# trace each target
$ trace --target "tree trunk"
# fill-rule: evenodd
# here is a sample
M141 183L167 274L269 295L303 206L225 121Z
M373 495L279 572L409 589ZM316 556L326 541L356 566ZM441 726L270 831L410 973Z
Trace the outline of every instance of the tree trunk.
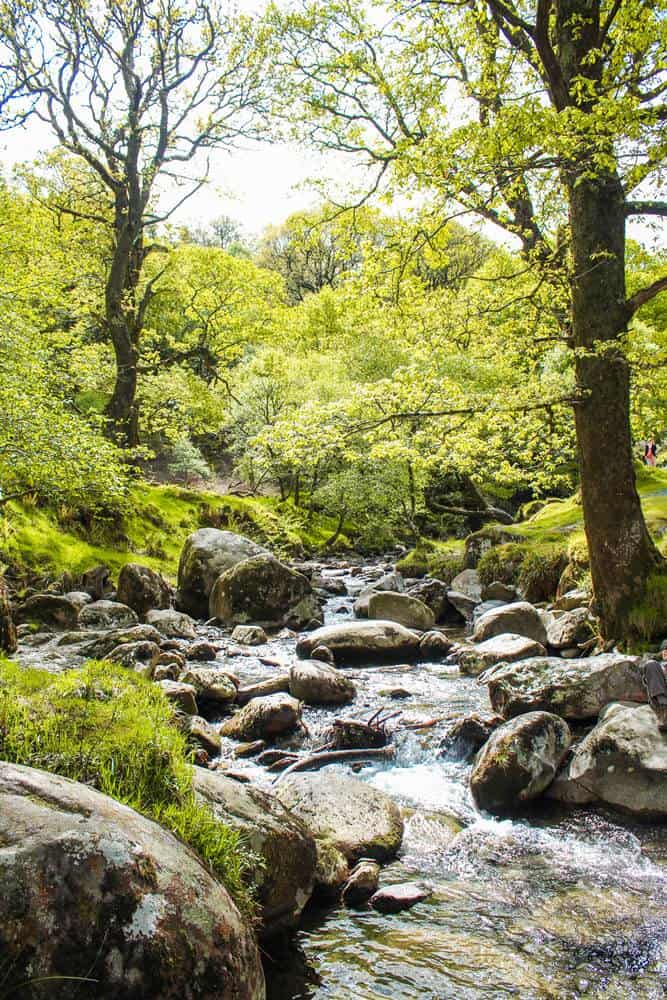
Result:
M113 424L113 437L121 444L128 447L135 447L138 443L138 406L136 401L137 379L138 349L133 343L125 319L120 315L111 320L107 319L116 361L116 376L113 394L107 406L107 413Z
M3 580L0 577L0 650L10 654L15 652L17 647L17 638L16 629L12 617L11 610L7 588Z
M624 264L625 258L625 224L622 187L616 175L593 178L579 177L569 183L569 202L574 274L572 282L572 330L576 356L575 364L578 388L584 400L575 407L583 511L595 598L604 638L624 638L628 633L628 612L642 597L648 575L661 561L645 524L635 480L630 424L629 368L619 339L627 324Z

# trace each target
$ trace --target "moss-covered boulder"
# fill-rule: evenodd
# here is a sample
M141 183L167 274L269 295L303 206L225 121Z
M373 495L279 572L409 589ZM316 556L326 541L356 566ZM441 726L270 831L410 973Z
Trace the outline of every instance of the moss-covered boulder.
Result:
M241 831L248 848L264 862L254 869L253 879L260 905L263 931L267 935L297 926L302 910L313 892L317 856L314 839L304 824L273 795L249 785L242 784L217 772L198 770L195 776L196 795L208 804L215 816L227 825Z
M220 667L196 667L190 666L181 673L179 677L180 682L194 687L198 703L230 704L236 700L237 692L237 685L231 675Z
M211 591L209 601L209 615L226 625L253 623L268 627L278 627L286 625L295 628L302 628L314 620L321 620L320 606L309 580L301 574L294 571L269 554L263 554L244 560L218 577Z
M50 977L50 995L62 998L107 998L117 1000L158 997L168 1000L196 997L202 1000L262 1000L265 996L264 981L254 936L226 891L189 848L165 829L94 789L50 773L0 762L0 953L3 959L3 988L9 995L19 984Z
M196 618L204 618L208 616L208 598L215 582L220 575L242 561L256 555L267 554L267 550L244 536L228 531L222 531L215 528L203 528L189 535L184 544L179 561L177 601L179 607Z
M142 618L152 609L166 609L170 607L172 594L171 588L161 576L150 568L137 563L127 563L121 568L118 579L117 594L118 601L130 607Z
M530 712L499 727L490 737L477 756L470 778L470 791L479 808L497 815L509 815L521 811L527 802L540 796L552 781L570 745L570 732L567 723L558 716L545 712Z
M291 774L277 785L277 794L285 806L295 813L312 832L317 842L331 846L352 863L366 857L382 862L391 860L397 853L403 838L403 823L399 809L395 802L386 794L355 778L331 773Z
M517 541L524 537L514 532L510 532L496 525L489 525L467 536L465 540L464 557L464 564L466 568L476 568L484 555L494 547Z
M493 709L506 718L537 710L551 712L569 720L583 720L595 718L608 702L623 700L645 703L647 699L646 690L643 684L638 658L613 653L587 658L536 657L514 663L501 664L484 675Z
M47 626L52 629L63 630L77 628L80 610L80 606L63 595L45 593L32 595L17 610L15 616L16 621L20 623L28 622Z

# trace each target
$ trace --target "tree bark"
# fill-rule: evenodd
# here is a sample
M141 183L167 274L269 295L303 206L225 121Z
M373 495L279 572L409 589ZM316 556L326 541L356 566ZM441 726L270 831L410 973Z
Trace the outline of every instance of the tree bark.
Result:
M16 651L17 645L17 635L11 612L11 608L6 585L2 579L0 579L0 651L12 654Z
M636 486L629 415L630 403L629 367L620 340L627 326L624 262L625 258L625 229L624 196L619 178L612 173L605 176L571 178L568 185L573 264L571 313L576 375L583 401L575 407L583 512L597 609L604 638L624 638L628 633L628 613L644 592L647 577L662 560L648 532Z

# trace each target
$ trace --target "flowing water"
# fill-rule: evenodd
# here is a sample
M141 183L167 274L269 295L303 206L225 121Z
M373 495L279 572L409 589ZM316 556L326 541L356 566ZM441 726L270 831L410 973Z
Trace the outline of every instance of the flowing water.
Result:
M391 916L365 910L309 907L293 948L278 959L266 957L269 1000L473 1000L477 998L609 998L613 1000L656 1000L667 996L667 827L640 826L615 814L592 810L567 811L543 803L529 819L497 821L476 812L467 789L470 766L438 756L438 745L452 718L489 708L486 689L459 674L455 666L439 663L346 669L359 688L356 702L342 710L304 710L313 745L334 714L364 717L383 704L403 713L395 732L396 756L392 763L362 769L357 776L391 795L405 808L405 837L398 860L382 869L381 885L409 881L429 884L432 896L407 912ZM282 637L228 662L245 684L268 677L277 668L260 662L266 655L287 664L294 656L294 638ZM23 660L43 663L51 657L56 670L73 654L50 643L46 648L23 649ZM349 618L353 597L334 597L327 602L326 623ZM268 787L273 778L251 761L232 764ZM437 725L415 730L400 728L400 723L437 720ZM202 627L201 634L217 640L229 634ZM345 577L352 592L359 589L364 578ZM410 692L407 698L392 700L391 691Z

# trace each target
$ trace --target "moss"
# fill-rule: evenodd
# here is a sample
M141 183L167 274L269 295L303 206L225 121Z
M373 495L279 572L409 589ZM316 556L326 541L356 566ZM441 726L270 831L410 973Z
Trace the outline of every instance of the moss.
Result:
M423 540L396 564L397 570L405 576L421 578L427 576L431 576L449 583L453 577L463 569L463 542L455 539L451 539L446 542Z
M556 545L544 545L536 546L528 542L510 542L503 545L495 546L484 553L479 562L477 568L482 584L487 585L495 580L516 587L525 594L527 600L534 602L549 600L555 596L561 574L567 561L564 547Z
M32 502L11 503L0 516L0 560L22 571L55 576L67 571L75 576L96 564L106 564L115 575L126 562L139 561L171 579L175 578L181 547L186 536L202 526L214 526L243 533L270 547L280 556L323 549L335 530L336 520L315 514L309 519L307 513L271 497L248 498L230 497L184 489L139 483L132 486L126 512L93 517L81 512L37 508ZM348 546L348 539L342 535L338 545Z
M667 571L653 573L648 579L642 599L633 606L628 617L632 643L642 644L667 635Z
M174 710L159 687L135 673L110 663L93 663L61 675L22 667L0 658L0 759L49 771L90 785L167 827L192 847L225 885L245 913L254 911L249 882L256 859L246 849L239 833L216 820L209 808L197 801L192 785L193 768L185 737L174 724Z

